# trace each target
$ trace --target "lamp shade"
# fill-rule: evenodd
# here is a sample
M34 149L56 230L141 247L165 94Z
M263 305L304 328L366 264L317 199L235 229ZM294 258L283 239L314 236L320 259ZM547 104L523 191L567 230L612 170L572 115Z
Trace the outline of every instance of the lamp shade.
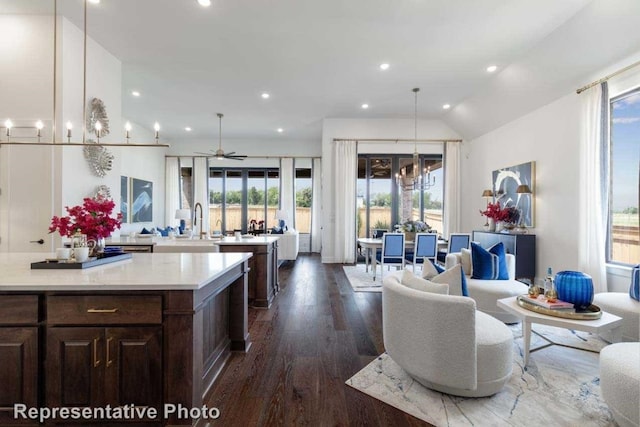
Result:
M276 210L275 217L276 219L286 221L289 219L288 216L288 214L286 210Z
M532 192L528 185L524 184L523 185L519 185L516 190L516 193L519 194L531 194Z
M488 198L493 197L493 191L489 189L483 191L482 197Z
M190 219L191 215L191 213L190 209L177 209L175 213L175 219L185 220Z

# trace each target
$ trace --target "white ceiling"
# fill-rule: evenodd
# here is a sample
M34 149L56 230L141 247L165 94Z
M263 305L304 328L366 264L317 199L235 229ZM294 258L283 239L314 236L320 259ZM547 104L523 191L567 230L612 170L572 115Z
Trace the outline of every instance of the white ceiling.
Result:
M103 0L97 5L88 4L88 34L123 62L123 113L126 118L150 128L155 120L161 123L163 136L176 141L191 138L215 138L217 134L217 112L224 112L223 137L249 139L320 140L323 118L413 118L413 87L420 87L419 116L426 119L445 119L444 102L453 105L451 116L464 101L476 99L496 85L502 71L523 61L546 44L593 1L584 0L213 0L211 8L200 7L196 0ZM81 0L57 0L60 11L81 26ZM0 0L3 13L34 4L52 4L52 0ZM576 74L570 65L552 70L553 80L564 81ZM565 57L571 52L551 46L544 58L545 64ZM632 3L638 0L596 0L592 3ZM501 67L496 74L487 74L484 69L492 63ZM378 70L381 62L391 63L389 71ZM131 89L142 92L140 99L130 96ZM265 90L272 96L266 101L259 96ZM371 106L367 111L359 107L365 102ZM185 125L194 128L189 134L184 131ZM282 135L275 132L278 127L284 128Z

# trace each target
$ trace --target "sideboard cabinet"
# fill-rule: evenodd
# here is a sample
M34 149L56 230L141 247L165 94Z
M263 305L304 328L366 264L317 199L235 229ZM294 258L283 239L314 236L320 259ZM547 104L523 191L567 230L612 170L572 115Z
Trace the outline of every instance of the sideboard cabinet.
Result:
M473 231L472 237L472 241L479 243L482 247L487 248L497 243L502 242L506 252L514 255L516 263L516 279L526 279L534 281L536 273L536 236L531 234L511 234L495 232L477 231Z

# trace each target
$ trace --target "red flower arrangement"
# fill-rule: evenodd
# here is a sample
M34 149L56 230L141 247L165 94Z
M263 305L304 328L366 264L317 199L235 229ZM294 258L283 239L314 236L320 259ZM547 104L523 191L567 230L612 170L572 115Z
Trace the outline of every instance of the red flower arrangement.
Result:
M498 202L494 203L489 203L485 211L480 211L481 215L485 216L488 218L492 219L496 222L514 223L514 224L518 222L520 213L519 213L518 209L512 206L501 208L499 203Z
M69 215L62 217L54 216L49 227L49 234L57 231L63 236L70 237L78 231L86 235L91 239L105 238L110 236L113 231L121 227L122 214L118 213L115 219L110 216L115 206L114 201L102 196L97 196L94 198L84 198L82 205L71 207L64 207Z

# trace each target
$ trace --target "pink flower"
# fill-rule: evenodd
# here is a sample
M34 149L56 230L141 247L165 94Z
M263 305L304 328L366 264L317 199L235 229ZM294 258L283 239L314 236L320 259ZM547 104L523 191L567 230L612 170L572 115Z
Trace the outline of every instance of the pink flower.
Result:
M113 201L102 196L97 196L94 198L85 198L82 205L71 207L64 207L69 215L62 217L54 216L49 227L49 234L57 231L63 236L69 237L79 231L91 239L104 238L109 237L114 230L121 227L122 214L118 213L115 218L110 216L115 206Z

